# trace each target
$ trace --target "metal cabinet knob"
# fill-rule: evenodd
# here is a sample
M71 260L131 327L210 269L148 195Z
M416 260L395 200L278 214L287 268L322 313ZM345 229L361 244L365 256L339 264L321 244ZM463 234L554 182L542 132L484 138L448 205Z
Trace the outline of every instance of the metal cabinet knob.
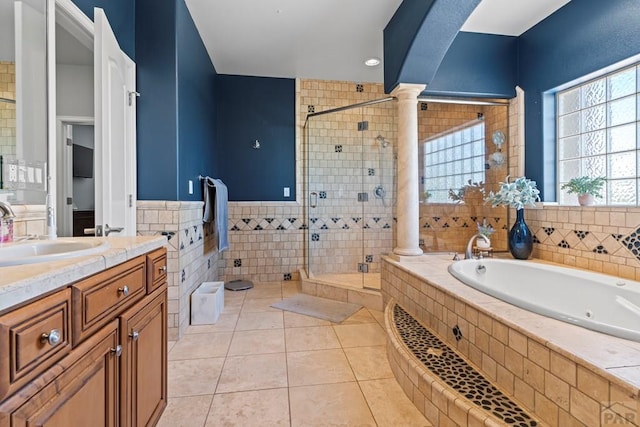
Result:
M122 353L122 347L121 345L117 345L115 348L111 348L110 351L115 354L116 357L120 357Z
M128 296L129 292L129 287L126 285L118 289L118 294L123 294L125 297Z
M61 334L60 330L56 329L52 329L49 333L43 333L40 338L41 343L47 343L51 345L52 346L54 346L61 342Z
M135 341L137 341L139 337L139 332L137 331L133 331L130 335L131 338Z
M167 266L165 266L167 265L163 266L159 268L159 272L163 274L167 272Z

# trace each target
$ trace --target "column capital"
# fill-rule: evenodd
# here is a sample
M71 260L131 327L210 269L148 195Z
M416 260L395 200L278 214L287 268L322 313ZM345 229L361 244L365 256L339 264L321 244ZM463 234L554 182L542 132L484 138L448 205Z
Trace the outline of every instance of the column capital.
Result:
M422 84L417 84L399 83L390 94L398 98L417 98L420 93L426 89L426 85Z

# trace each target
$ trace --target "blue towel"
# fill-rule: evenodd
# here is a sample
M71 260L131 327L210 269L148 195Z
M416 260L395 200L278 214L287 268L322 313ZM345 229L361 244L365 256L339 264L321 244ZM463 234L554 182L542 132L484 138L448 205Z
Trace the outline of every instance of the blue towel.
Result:
M216 233L218 237L218 250L222 251L229 248L228 237L228 209L227 205L228 201L228 191L226 186L221 180L208 177L205 179L204 198L204 209L203 222L208 223L215 220Z

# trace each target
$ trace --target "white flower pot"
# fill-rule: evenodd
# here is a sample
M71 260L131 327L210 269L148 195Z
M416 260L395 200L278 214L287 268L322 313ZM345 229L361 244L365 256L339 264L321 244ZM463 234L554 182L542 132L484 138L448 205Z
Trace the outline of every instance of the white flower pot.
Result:
M578 195L578 201L581 207L582 206L590 206L595 204L595 199L593 195L589 194L582 194Z
M484 249L488 249L491 247L491 243L489 238L488 241L486 241L482 238L478 238L476 241L476 246L479 248Z

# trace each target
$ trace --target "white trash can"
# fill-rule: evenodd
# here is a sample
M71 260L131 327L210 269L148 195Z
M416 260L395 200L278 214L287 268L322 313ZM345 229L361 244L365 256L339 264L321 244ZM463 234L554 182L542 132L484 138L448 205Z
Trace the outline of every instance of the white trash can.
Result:
M215 324L224 307L224 282L203 282L191 295L191 325L202 325Z

